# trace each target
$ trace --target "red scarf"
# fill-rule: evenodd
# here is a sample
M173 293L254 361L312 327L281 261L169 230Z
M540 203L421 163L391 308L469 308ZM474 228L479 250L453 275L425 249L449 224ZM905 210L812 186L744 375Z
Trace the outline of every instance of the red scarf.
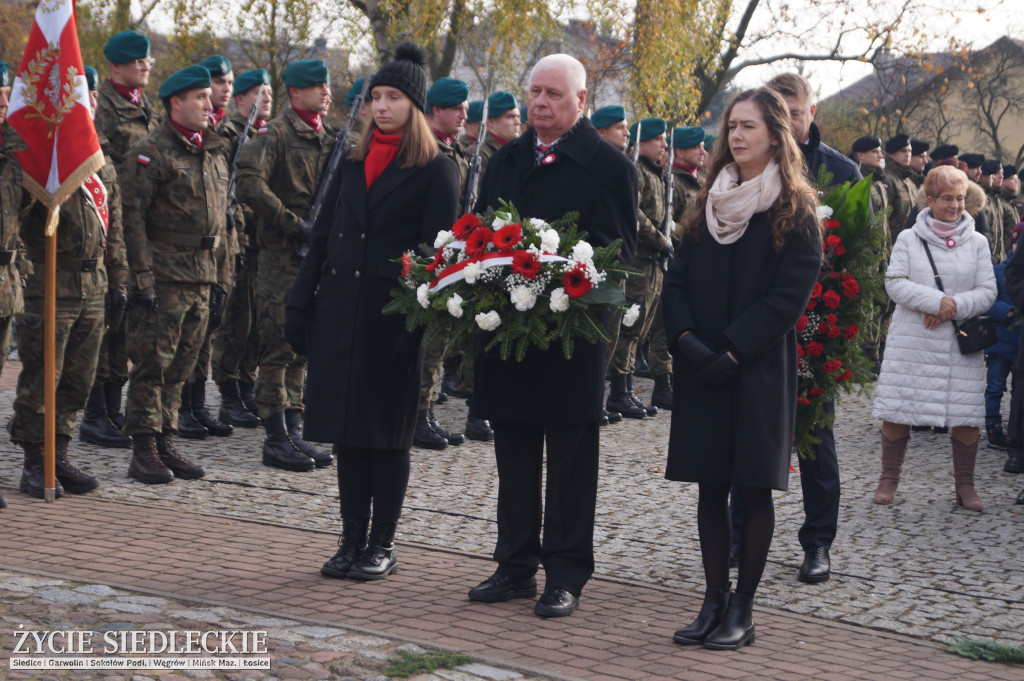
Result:
M496 140L499 144L499 146L503 146L508 140L502 138L490 131L488 131L488 134Z
M210 124L212 128L215 128L225 116L226 112L223 107L219 107L212 110L209 116Z
M396 157L401 139L401 134L389 135L382 133L379 129L375 129L369 146L369 150L364 163L364 170L368 189L384 170Z
M128 86L117 83L110 79L110 82L114 89L125 99L134 105L141 106L142 102L142 93L140 88L132 88Z
M321 132L323 125L320 113L297 108L292 105L292 109L307 125L317 132Z
M440 141L444 143L449 146L453 145L455 141L455 135L445 135L435 129L433 131Z
M178 124L177 122L170 120L173 127L178 131L189 141L201 150L203 142L203 135L202 131L192 131Z
M673 164L673 167L682 170L687 173L688 173L694 177L698 177L698 168L680 163L677 162Z
M253 127L255 130L259 130L263 128L267 123L267 119L256 119L254 122Z

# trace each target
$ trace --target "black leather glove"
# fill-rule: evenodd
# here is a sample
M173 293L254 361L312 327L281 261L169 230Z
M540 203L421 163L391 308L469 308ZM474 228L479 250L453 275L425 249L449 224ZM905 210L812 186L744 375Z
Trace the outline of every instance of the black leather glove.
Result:
M702 368L711 362L715 359L715 354L692 332L686 332L675 342L675 348L678 353L698 369Z
M108 293L109 302L106 308L106 323L109 328L116 329L122 324L127 304L127 295L117 290L110 290Z
M286 315L284 329L285 336L295 353L303 356L307 354L307 348L310 331L311 313L301 308L289 307L286 310Z
M246 262L246 254L243 250L235 255L235 267L236 275L240 275L244 270Z
M709 383L719 383L724 382L732 378L738 372L739 364L729 356L727 352L723 351L716 356L713 360L697 372L697 377Z
M661 250L660 254L663 259L667 260L671 260L675 253L675 249L671 242L670 242Z
M128 298L127 302L130 307L155 312L159 311L159 302L157 296L154 294L132 293Z
M225 291L221 286L215 284L211 286L209 308L210 312L209 321L209 328L214 329L218 328L222 320L227 295Z

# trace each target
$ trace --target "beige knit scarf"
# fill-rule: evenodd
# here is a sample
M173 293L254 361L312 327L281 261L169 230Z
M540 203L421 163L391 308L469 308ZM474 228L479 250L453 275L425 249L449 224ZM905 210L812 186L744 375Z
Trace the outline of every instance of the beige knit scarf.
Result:
M765 211L773 205L781 193L781 183L778 164L773 158L759 176L741 183L739 179L739 166L735 163L727 164L718 175L708 193L706 208L706 219L710 233L717 242L724 245L734 243L742 237L752 216L757 213Z

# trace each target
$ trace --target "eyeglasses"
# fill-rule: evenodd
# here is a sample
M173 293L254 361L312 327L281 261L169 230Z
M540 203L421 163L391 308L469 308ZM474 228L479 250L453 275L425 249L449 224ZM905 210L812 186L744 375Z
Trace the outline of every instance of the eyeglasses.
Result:
M128 63L138 67L139 68L152 68L155 63L155 58L151 57L147 57L143 58L138 58L133 60Z
M936 201L948 205L957 204L961 204L965 203L965 195L952 196L954 195L942 195L937 197L931 197Z

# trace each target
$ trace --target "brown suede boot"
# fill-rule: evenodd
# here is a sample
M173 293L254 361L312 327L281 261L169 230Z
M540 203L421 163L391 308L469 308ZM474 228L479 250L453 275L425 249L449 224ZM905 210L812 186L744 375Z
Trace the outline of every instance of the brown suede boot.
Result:
M171 470L161 461L156 448L156 436L152 433L142 433L131 436L133 454L130 462L128 475L146 484L161 484L173 481L174 476Z
M202 478L205 474L203 467L188 460L178 452L174 446L171 432L166 432L155 436L158 455L160 459L173 473L175 477L189 480Z
M902 467L909 438L908 436L898 440L889 440L883 433L881 437L882 447L882 469L879 481L874 496L874 503L888 505L894 503L894 495L900 479Z
M979 512L983 511L984 506L974 487L974 474L978 444L977 440L972 444L965 444L951 437L952 444L956 498L957 504L962 506L966 509Z

